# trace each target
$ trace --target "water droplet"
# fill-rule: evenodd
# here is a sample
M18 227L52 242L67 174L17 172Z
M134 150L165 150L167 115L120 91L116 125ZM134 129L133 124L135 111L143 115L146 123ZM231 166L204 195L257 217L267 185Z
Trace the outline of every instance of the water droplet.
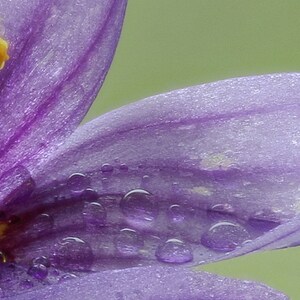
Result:
M119 167L120 171L127 172L129 168L128 167L126 164L121 164Z
M90 269L93 263L94 257L92 250L89 244L82 240L78 238L74 237L68 237L63 239L59 242L55 244L51 258L51 261L53 265L59 268L70 270L79 271L85 271Z
M47 257L43 256L35 258L32 261L32 265L36 265L38 264L43 265L48 268L50 267L50 262Z
M280 225L281 221L278 214L277 213L270 210L262 210L255 213L249 217L248 222L251 226L259 230L266 231L268 231Z
M107 164L103 164L101 167L101 171L104 173L112 173L114 169L115 168L111 165L106 163Z
M193 256L191 247L187 244L180 240L176 239L169 239L163 244L158 247L156 252L155 254L158 260L162 262L173 263L177 264L189 262L193 260Z
M139 236L135 230L127 229L127 228L121 230L120 234L116 237L115 244L117 251L124 256L130 257L139 255L139 251L144 245L143 239Z
M150 176L148 175L144 175L142 178L142 182L144 183L148 183L150 180Z
M90 181L88 177L83 174L79 173L73 173L68 179L67 184L71 191L76 192L81 192L88 188L90 184Z
M207 211L208 216L212 219L228 218L234 214L234 208L228 203L222 203L218 204L215 204L208 208Z
M137 189L129 192L123 197L120 203L121 210L125 216L132 220L145 222L151 222L155 220L158 214L158 208L157 203L153 195L146 191L141 189Z
M39 280L44 280L48 275L48 271L47 267L41 264L34 264L29 268L27 274Z
M83 210L83 214L84 220L87 226L93 228L97 228L102 227L105 225L107 214L105 209L100 203L96 202L92 202L90 203L85 203L84 209Z
M37 235L37 236L40 235L50 232L52 230L54 223L53 217L47 214L41 214L34 218L34 219L32 222L30 229L30 234Z
M59 283L67 281L78 278L75 274L67 273L68 274L64 274L63 277L62 275L58 281Z
M175 204L170 206L168 211L168 215L171 220L172 221L178 223L183 222L185 219L186 215L183 209L180 205Z
M247 240L251 239L246 229L240 225L236 223L227 222L223 221L213 225L209 230L202 235L201 239L201 243L206 247L216 251L222 252L226 252L233 251L236 247L240 245Z

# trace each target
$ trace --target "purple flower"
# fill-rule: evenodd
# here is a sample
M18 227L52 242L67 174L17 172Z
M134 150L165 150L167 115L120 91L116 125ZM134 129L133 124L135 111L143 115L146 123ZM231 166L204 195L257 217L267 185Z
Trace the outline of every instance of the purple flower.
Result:
M288 299L284 295L262 284L225 278L203 272L194 272L188 267L245 254L254 251L294 246L298 244L300 223L297 214L299 207L299 97L300 74L279 74L234 79L183 89L152 97L109 113L83 126L79 125L101 86L111 62L121 29L126 4L126 0L48 0L0 0L0 15L5 33L0 40L0 91L1 95L0 164L0 251L0 287L3 298L23 299Z

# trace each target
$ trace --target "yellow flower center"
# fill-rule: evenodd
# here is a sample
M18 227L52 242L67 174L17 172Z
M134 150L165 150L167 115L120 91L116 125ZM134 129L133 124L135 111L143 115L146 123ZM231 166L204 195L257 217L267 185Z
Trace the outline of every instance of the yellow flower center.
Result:
M5 63L9 58L9 56L7 52L8 52L8 45L7 41L3 40L5 39L0 38L0 70L4 68Z

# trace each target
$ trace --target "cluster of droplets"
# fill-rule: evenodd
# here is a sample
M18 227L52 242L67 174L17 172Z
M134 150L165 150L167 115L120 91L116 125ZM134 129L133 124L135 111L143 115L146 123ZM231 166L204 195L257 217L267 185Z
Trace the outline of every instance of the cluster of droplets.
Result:
M234 207L228 203L217 203L209 206L191 207L184 201L173 201L161 199L142 188L132 190L123 195L100 195L91 188L90 177L80 173L74 173L69 178L66 185L76 199L74 206L78 204L80 215L69 215L83 221L84 227L79 223L78 229L69 219L72 230L66 234L62 232L52 245L41 248L27 266L26 277L22 282L28 288L35 285L31 281L48 283L59 282L75 278L83 272L96 270L106 262L122 260L127 261L147 259L172 264L181 264L193 261L201 261L202 253L222 253L230 252L250 241L257 236L280 225L282 221L279 215L275 211L260 210L245 218L239 218ZM33 240L60 230L54 213L46 211L38 214L30 223L30 227L27 232ZM103 178L109 178L114 171L114 167L105 163L101 168ZM147 184L149 180L148 175L142 177L142 183ZM124 172L128 171L127 165L121 165L119 169ZM17 257L17 261L22 263L22 257ZM6 262L6 258L3 253L2 262ZM64 225L68 220L60 220Z

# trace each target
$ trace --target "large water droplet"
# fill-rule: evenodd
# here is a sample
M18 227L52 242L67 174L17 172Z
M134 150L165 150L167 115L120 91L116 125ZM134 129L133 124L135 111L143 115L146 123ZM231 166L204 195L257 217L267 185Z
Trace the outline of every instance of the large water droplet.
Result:
M158 214L158 208L157 203L153 195L146 191L141 189L137 189L129 192L123 197L120 203L121 210L125 216L134 221L141 222L151 222L155 220Z
M90 184L90 181L88 177L81 173L73 173L68 179L67 184L71 191L76 192L81 192L88 188Z
M236 223L227 222L223 221L213 225L209 230L202 235L201 239L201 243L206 247L216 251L225 252L233 251L236 247L240 245L247 240L251 240L249 234L245 228L240 225Z
M63 239L59 242L55 244L51 258L51 261L53 265L59 268L70 270L86 271L90 269L93 263L94 257L92 250L89 244L82 240L78 238L74 237L68 237Z
M86 224L89 228L94 228L96 229L104 226L106 221L107 214L105 209L100 203L96 202L93 202L89 203L85 203L84 209L83 210L83 214L84 220Z
M249 217L248 222L250 225L256 229L264 231L268 231L280 225L281 224L281 220L279 217L278 213L275 212L270 210L262 210L253 214Z
M169 218L174 222L179 223L184 221L186 217L186 213L182 207L180 205L174 204L169 207L168 214Z
M135 230L127 229L128 228L121 230L120 234L116 237L115 241L115 245L117 250L119 254L129 257L136 256L139 254L139 251L144 245L143 239L139 236Z
M48 275L48 271L47 267L41 264L34 264L29 268L27 274L39 280L44 280Z
M193 260L193 256L191 247L187 244L180 240L176 239L169 239L163 244L158 247L156 252L155 254L158 260L163 262L179 264L182 263L186 263Z

